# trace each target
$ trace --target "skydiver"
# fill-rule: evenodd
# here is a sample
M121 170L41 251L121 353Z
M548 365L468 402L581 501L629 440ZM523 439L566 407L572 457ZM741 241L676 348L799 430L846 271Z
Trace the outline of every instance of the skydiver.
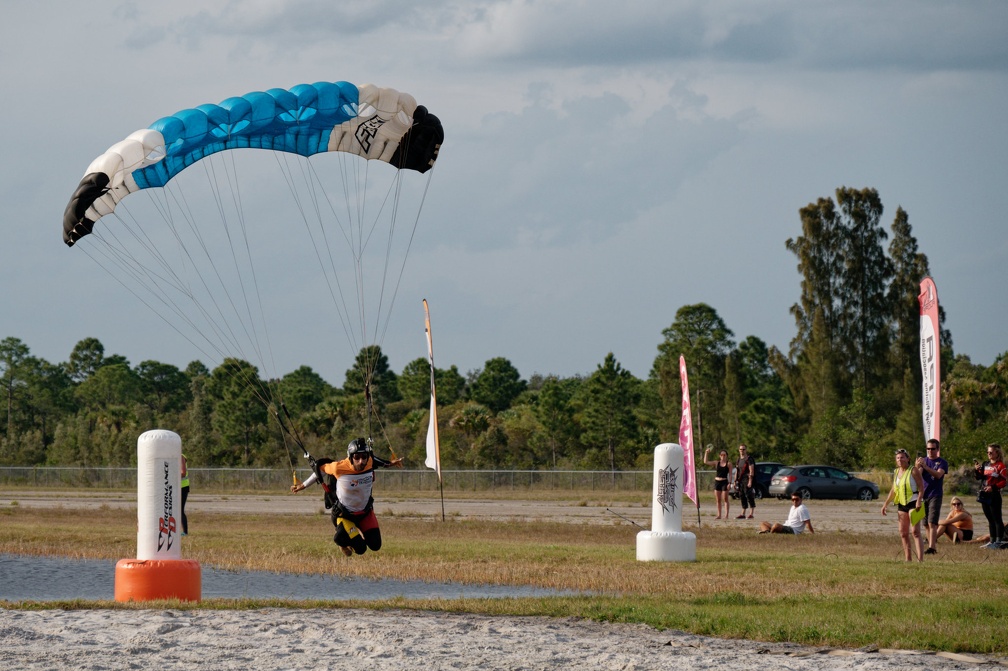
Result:
M291 492L296 493L321 480L327 490L325 498L326 508L331 510L331 519L336 530L333 540L345 555L364 554L368 548L378 552L382 543L379 525L373 510L372 490L375 478L374 468L402 467L402 457L387 461L374 455L371 445L365 438L357 438L348 445L347 458L337 462L327 459L319 459L314 465L312 474L303 483L291 485Z

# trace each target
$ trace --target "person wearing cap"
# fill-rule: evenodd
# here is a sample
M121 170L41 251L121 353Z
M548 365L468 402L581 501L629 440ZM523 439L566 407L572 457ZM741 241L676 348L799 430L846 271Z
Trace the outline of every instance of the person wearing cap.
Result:
M402 467L402 458L397 458L387 461L374 455L370 442L364 438L356 438L347 448L347 458L339 461L320 459L313 466L313 474L302 483L290 486L295 494L320 480L326 492L327 507L331 507L331 518L336 531L333 540L345 555L364 554L368 548L375 552L381 548L382 542L379 524L374 513L372 492L375 479L375 468Z
M935 554L943 495L944 476L948 471L948 463L940 455L940 442L936 439L929 439L926 444L926 457L918 457L915 462L915 466L919 469L924 483L923 498L928 537L928 547L924 554Z
M792 507L789 511L788 518L784 524L772 523L765 521L761 522L759 534L769 533L798 535L808 529L809 533L815 533L811 520L810 514L800 494L796 492L791 495Z
M888 504L895 501L898 511L899 531L904 552L905 561L912 562L911 549L911 533L918 561L923 561L923 543L920 533L920 522L923 516L921 495L924 489L923 479L919 469L911 463L908 452L904 449L898 449L895 454L896 468L893 474L893 486L881 508L881 514L886 517ZM913 524L911 514L915 517L919 516Z

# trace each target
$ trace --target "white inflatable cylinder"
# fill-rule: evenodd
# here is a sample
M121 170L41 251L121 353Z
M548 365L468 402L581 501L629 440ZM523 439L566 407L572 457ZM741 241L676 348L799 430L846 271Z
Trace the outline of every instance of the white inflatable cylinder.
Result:
M138 489L137 510L138 520L137 543L137 560L176 560L181 558L181 514L181 437L169 430L150 430L139 436L137 445L138 467Z
M650 531L640 531L637 536L637 560L642 561L696 561L696 538L694 534L682 531L682 505L684 481L684 463L682 446L672 443L665 443L657 446L654 452L654 469L652 505L652 527Z

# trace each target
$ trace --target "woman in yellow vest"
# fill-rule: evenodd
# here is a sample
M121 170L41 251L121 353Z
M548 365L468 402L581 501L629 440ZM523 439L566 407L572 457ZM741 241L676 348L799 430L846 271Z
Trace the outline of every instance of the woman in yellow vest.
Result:
M894 501L898 508L899 531L904 551L905 561L912 562L910 541L911 529L918 561L923 561L923 543L920 531L920 523L923 517L922 496L924 485L920 469L911 464L908 452L904 449L900 449L895 452L896 468L893 475L893 486L882 507L881 514L886 517L888 504Z

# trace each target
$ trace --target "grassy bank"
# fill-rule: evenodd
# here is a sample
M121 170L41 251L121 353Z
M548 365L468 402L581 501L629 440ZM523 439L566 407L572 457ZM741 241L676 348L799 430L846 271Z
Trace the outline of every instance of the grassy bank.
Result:
M794 537L755 535L752 530L699 528L696 563L644 563L635 561L636 527L617 520L611 525L562 524L537 521L484 522L456 518L446 521L399 515L382 518L383 550L347 559L332 546L329 519L322 515L200 514L198 531L185 539L184 556L211 567L487 584L527 585L592 593L588 596L510 599L337 602L320 593L318 602L212 600L195 608L319 607L414 608L479 613L585 617L601 621L634 622L716 636L854 648L870 646L1008 654L1003 624L1008 621L1007 552L986 551L974 546L940 545L940 553L923 564L904 564L895 529L891 535L836 533ZM0 509L0 553L115 559L136 556L136 515L130 510L27 509L12 505ZM55 604L5 604L18 607L133 607L106 603L74 602Z

